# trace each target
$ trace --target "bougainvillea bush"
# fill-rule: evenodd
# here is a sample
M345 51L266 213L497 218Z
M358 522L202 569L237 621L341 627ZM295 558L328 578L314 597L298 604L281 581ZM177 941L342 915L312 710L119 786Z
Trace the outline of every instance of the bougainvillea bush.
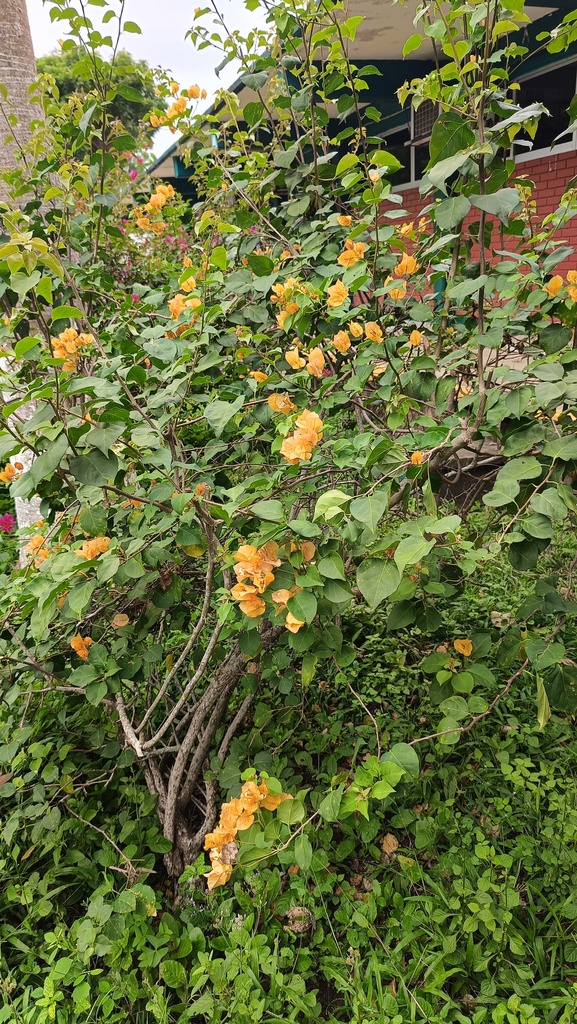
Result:
M6 176L14 199L2 207L3 371L2 478L14 497L41 497L42 518L22 541L24 564L2 578L0 643L7 721L1 794L8 811L3 841L22 875L15 895L38 893L51 923L53 952L71 942L84 966L78 972L67 953L17 1019L73 1021L91 1006L91 985L99 985L102 1019L124 1020L110 986L85 972L103 956L129 972L125 921L140 935L163 893L177 905L196 884L218 889L266 864L309 872L318 830L359 836L403 801L424 749L450 750L490 721L502 700L532 684L536 724L545 729L552 711L577 711L571 625L574 608L574 555L562 545L558 571L531 588L518 615L488 629L446 623L466 584L483 586L496 559L514 575L532 570L574 521L577 269L563 277L554 270L570 256L562 230L575 209L574 192L536 229L528 181L519 182L507 153L516 135L532 136L545 108L517 104L515 65L526 52L515 35L526 19L520 4L426 6L405 52L431 37L439 53L439 70L401 89L401 102L439 104L423 184L423 215L410 222L388 180L399 164L372 129L379 113L359 100L374 69L357 69L346 54L360 22L332 1L292 3L265 4L267 29L242 41L205 25L209 12L197 10L190 40L200 47L220 37L225 63L237 59L253 98L243 108L232 94L221 94L228 120L197 113L203 85L158 80L166 105L151 114L185 135L199 203L188 210L169 185L133 179L123 158L135 141L111 129L105 113L116 88L104 69L90 97L63 110L44 83L34 97L43 110L23 168ZM327 681L353 705L359 699L350 679L364 640L349 624L357 612L385 614L388 630L410 645L431 712L392 744L368 707L369 737L350 757L335 761L323 783L277 757L275 774L248 750L241 764L236 737L253 715L257 730L273 712L272 694L289 696ZM57 902L57 863L79 822L101 844L98 863L109 870L80 925L73 891ZM489 453L494 457L481 520L450 504L450 485ZM100 61L96 48L111 45L68 0L56 0L51 15ZM181 938L168 912L162 919L174 954L160 970L165 985L180 991L194 940ZM67 851L67 871L95 879L90 851ZM147 1013L166 1021L168 1011L148 972ZM139 264L137 280L118 273L123 236ZM59 997L64 977L78 979L75 1010ZM557 49L573 41L570 18L554 37ZM207 1006L189 1013L183 1003L172 1020L202 1019ZM128 1001L143 997L136 978L120 995ZM313 1004L295 989L297 1012L314 1012ZM122 28L117 9L105 2L107 23ZM34 453L31 469L23 471L22 450Z

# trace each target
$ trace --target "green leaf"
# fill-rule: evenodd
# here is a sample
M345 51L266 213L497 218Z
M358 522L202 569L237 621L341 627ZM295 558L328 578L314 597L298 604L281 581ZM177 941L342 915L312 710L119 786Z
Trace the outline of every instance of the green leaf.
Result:
M179 961L167 959L160 962L160 975L162 979L169 988L177 989L186 987L187 976L185 968Z
M287 603L287 608L297 619L308 623L312 622L316 615L317 611L317 601L315 596L310 591L304 590L291 597Z
M443 201L433 209L433 215L436 222L442 230L448 231L459 226L466 216L471 208L471 202L464 196L458 196Z
M555 487L549 487L542 492L534 495L530 503L532 510L554 520L563 521L566 517L568 512Z
M68 305L63 305L57 307L52 310L51 317L52 322L55 322L61 319L83 318L84 314L76 307ZM138 100L142 100L140 96Z
M67 600L67 606L76 619L81 619L84 613L89 606L93 591L96 585L96 580L90 580L76 586L70 591Z
M250 511L257 517L266 521L275 522L282 522L284 515L284 510L280 501L276 500L260 501L251 506Z
M241 79L243 85L252 90L257 91L265 86L268 80L268 75L266 71L256 72L257 73L243 75Z
M125 21L122 26L122 30L128 33L141 34L141 30L137 23L130 21Z
M577 458L577 437L573 436L569 436L559 437L547 442L543 447L542 451L543 455L548 456L554 459L560 459L563 461L571 461Z
M88 684L85 690L86 699L91 705L96 706L100 704L107 694L107 686L105 682L101 680L97 680Z
M419 33L414 33L405 41L402 51L403 57L406 57L420 47L424 37Z
M70 460L70 472L79 482L95 486L103 486L115 476L118 470L118 460L114 454L106 456L97 448L88 453Z
M116 442L125 430L125 425L121 423L115 423L100 427L92 427L84 437L85 444L98 449L106 456L110 449Z
M398 588L401 578L399 570L393 562L384 559L370 558L363 561L357 571L357 585L370 608L375 609Z
M427 171L450 158L454 157L475 143L475 134L469 127L464 117L453 111L445 111L437 118L434 124L429 145L430 159L426 169Z
M537 675L537 718L540 731L545 727L551 716L551 711L548 697L541 677Z
M228 264L228 259L226 249L222 246L217 246L211 251L210 258L210 263L214 266L218 267L223 272L227 270Z
M337 489L333 489L324 493L316 502L313 519L316 520L322 516L327 520L333 518L342 511L341 506L350 501L352 497Z
M482 275L471 280L466 280L450 285L446 292L457 304L473 294L478 292L480 288L487 284L488 279L488 275Z
M396 549L394 559L400 574L407 565L413 565L420 561L436 545L434 540L428 541L419 536L409 536L401 540Z
M519 210L521 206L520 196L516 188L503 188L494 193L483 195L471 195L469 197L474 206L481 210L494 215L503 223L507 223L512 212Z
M82 531L92 537L103 536L106 532L108 519L107 512L101 507L88 508L83 509L79 517L79 525Z
M353 166L359 163L359 158L356 154L350 153L346 153L339 161L336 168L336 175L340 177L344 172L348 170Z
M294 845L294 854L295 862L302 871L307 872L311 866L313 853L312 847L308 837L301 833L295 840Z
M316 666L319 658L314 654L308 652L303 655L301 670L301 681L303 688L309 686L315 676Z
M572 332L570 328L557 324L550 324L543 329L539 335L539 345L548 356L556 353L568 346L572 338Z
M321 535L321 528L315 524L303 519L291 520L288 524L289 529L298 536L308 539L314 538Z
M216 436L220 437L224 429L229 422L240 410L244 404L244 397L240 396L232 403L220 400L216 400L206 406L204 415Z
M335 580L345 580L344 566L342 558L337 552L331 552L330 554L321 558L318 564L318 570L321 576Z
M408 775L412 776L413 779L417 779L419 775L419 759L414 747L404 743L395 743L389 751L382 755L381 762L392 762L404 771Z
M375 532L381 519L388 507L389 497L389 490L374 493L365 497L356 498L351 502L349 511L352 516L373 532Z
M345 785L341 784L336 788L330 791L323 799L318 806L318 810L321 816L325 821L330 822L337 821Z
M277 818L283 823L290 826L300 823L305 816L305 808L302 802L298 799L287 800L280 804L277 810Z

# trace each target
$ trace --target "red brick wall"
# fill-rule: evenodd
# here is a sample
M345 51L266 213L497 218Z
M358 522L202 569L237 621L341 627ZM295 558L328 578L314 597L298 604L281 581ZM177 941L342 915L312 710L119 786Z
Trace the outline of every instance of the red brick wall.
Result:
M517 177L525 177L534 182L533 198L536 203L539 216L543 217L553 212L557 207L560 199L569 181L577 175L577 151L572 151L521 162L517 164ZM557 233L556 239L576 248L575 256L561 264L555 269L555 273L565 274L568 270L577 269L577 216L567 222L562 230ZM409 215L409 219L418 219L421 211L430 201L430 197L421 197L417 188L402 190L403 207ZM507 239L506 245L513 247L515 240Z

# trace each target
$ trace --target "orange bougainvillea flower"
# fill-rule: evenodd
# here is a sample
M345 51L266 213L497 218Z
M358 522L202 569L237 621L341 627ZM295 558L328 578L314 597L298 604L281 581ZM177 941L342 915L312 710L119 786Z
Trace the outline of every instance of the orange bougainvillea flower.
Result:
M258 617L265 610L265 604L258 595L264 593L267 588L274 580L274 575L271 570L281 564L278 554L278 545L274 542L269 542L258 549L251 545L242 545L237 552L237 561L234 566L234 570L238 583L231 591L233 598L239 601L241 610L249 617ZM242 583L246 578L251 582L248 586Z
M364 243L360 242L355 243L352 239L345 240L345 247L343 251L339 256L337 261L342 267L347 268L353 266L358 262L364 259L364 255L366 251L367 247Z
M261 371L250 371L248 376L254 379L258 383L265 383L268 379L268 375Z
M577 285L577 271L569 271L567 274L567 280L569 284L573 285Z
M236 818L235 820L235 826L229 829L225 827L221 824L217 826L213 832L209 833L205 836L204 847L206 851L219 848L226 844L233 842L236 836Z
M310 461L314 447L314 443L305 434L305 432L299 432L299 436L296 434L288 437L283 440L280 450L280 454L292 465L296 465L301 461Z
M252 594L257 594L257 588L251 585L243 583L237 583L232 587L230 592L234 600L241 601Z
M420 345L423 337L421 331L414 329L410 334L409 338L409 342L410 346L415 347Z
M273 592L271 596L273 602L279 606L278 611L280 612L285 610L288 601L292 595L290 590L284 588Z
M404 281L399 281L398 286L391 289L389 292L390 297L394 300L399 301L405 298L406 294L407 286L406 282ZM385 283L389 283L393 279L389 277Z
M210 856L212 867L211 871L205 875L207 882L208 889L211 890L221 885L225 885L228 881L232 873L232 865L229 863L224 863L221 857L215 856L216 851L212 850Z
M196 282L195 278L191 276L185 279L180 286L182 288L183 292L188 293L196 288Z
M333 285L327 288L328 293L327 306L330 308L335 308L341 306L346 300L349 294L349 290L340 279Z
M407 237L412 233L414 226L414 222L413 221L409 222L406 222L402 224L398 230L398 233L403 237Z
M201 92L200 87L196 84L189 87L187 91L188 97L194 99L200 98Z
M262 615L266 608L265 602L256 594L251 594L239 603L240 610L249 618L256 618Z
M241 790L240 799L243 806L243 810L247 812L252 813L257 810L265 796L254 781L248 781L243 784Z
M377 184L380 180L380 175L378 170L372 170L370 171L369 172L369 177L370 181L374 184Z
M320 441L323 435L324 423L318 414L309 410L305 410L296 418L296 427L309 431L315 431L318 435Z
M243 802L237 797L232 799L227 803L223 804L221 811L220 821L220 825L227 830L234 832L236 829L236 821L243 811Z
M549 297L551 299L557 296L557 295L563 286L563 278L559 275L555 275L551 280L544 285L544 289Z
M0 479L3 483L7 484L19 478L15 468L11 463L8 463L0 473Z
M267 400L267 404L273 412L281 413L286 415L296 410L297 407L291 400L287 392L283 395L275 393L269 396Z
M345 227L349 227L352 222L352 216L348 215L340 214L337 218L337 222L340 226Z
M419 466L423 464L424 460L424 456L423 452L417 450L417 451L413 452L410 458L411 464L415 466Z
M367 322L365 325L365 334L368 340L375 342L381 342L383 338L383 333L381 327L375 322Z
M318 378L322 377L323 371L325 364L325 359L321 348L317 346L310 351L306 368L309 374Z
M313 542L309 541L304 541L300 546L300 550L303 557L304 561L311 561L315 557L316 553L316 548Z
M109 537L105 536L99 536L85 541L80 548L75 550L76 555L85 559L90 560L107 551L111 541Z
M87 660L89 652L88 649L93 642L89 636L83 637L78 633L71 639L70 644L71 647L82 660Z
M569 286L567 290L568 296L572 301L577 302L577 286Z
M294 370L302 369L306 364L306 360L299 355L298 348L295 347L285 352L285 360Z
M414 257L405 253L398 264L394 267L393 272L395 276L400 278L414 274L419 269L419 265Z
M342 354L346 354L351 346L349 334L346 331L342 330L333 335L332 342L333 346Z
M363 325L357 322L352 321L348 323L348 328L353 337L357 339L363 336Z
M457 652L465 657L469 657L472 653L473 647L472 641L469 639L456 639L453 644L454 648Z
M292 633L297 633L305 624L305 622L300 620L294 616L291 612L287 612L285 620L285 627Z
M296 465L300 461L307 461L311 459L313 450L322 438L323 422L317 414L305 409L296 420L296 429L293 435L288 437L283 440L280 450L281 455L292 465Z

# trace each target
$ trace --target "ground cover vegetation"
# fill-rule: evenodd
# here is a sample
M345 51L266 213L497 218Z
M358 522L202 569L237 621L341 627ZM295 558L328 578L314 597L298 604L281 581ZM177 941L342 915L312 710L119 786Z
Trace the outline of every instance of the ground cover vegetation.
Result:
M562 229L577 207L569 185L558 211L539 223L528 183L507 156L513 137L532 134L545 108L516 104L515 67L527 56L522 3L423 5L405 54L432 38L438 70L400 90L402 102L438 102L420 221L409 222L387 179L399 164L371 129L381 115L361 99L374 68L352 64L347 51L360 23L335 2L264 4L269 28L241 40L198 8L190 35L195 46L221 45L222 65L239 60L249 100L222 92L229 119L197 114L204 86L161 78L147 130L161 122L186 135L199 202L187 207L167 184L131 179L140 144L112 113L121 85L104 53L117 52L120 32L139 29L105 0L82 7L56 0L51 15L86 56L76 68L91 88L62 104L48 75L34 89L39 118L20 167L4 175L13 200L2 207L2 480L13 498L40 495L43 519L21 540L23 565L3 573L0 597L3 698L1 726L2 1020L33 1024L94 1021L428 1022L571 1024L577 1008L575 738L575 461L577 268L564 277L554 271L570 254ZM480 503L471 508L441 495L490 446L500 457ZM576 33L570 16L538 45L561 53ZM103 13L108 38L89 21L91 6ZM22 449L35 453L30 471L22 472Z

